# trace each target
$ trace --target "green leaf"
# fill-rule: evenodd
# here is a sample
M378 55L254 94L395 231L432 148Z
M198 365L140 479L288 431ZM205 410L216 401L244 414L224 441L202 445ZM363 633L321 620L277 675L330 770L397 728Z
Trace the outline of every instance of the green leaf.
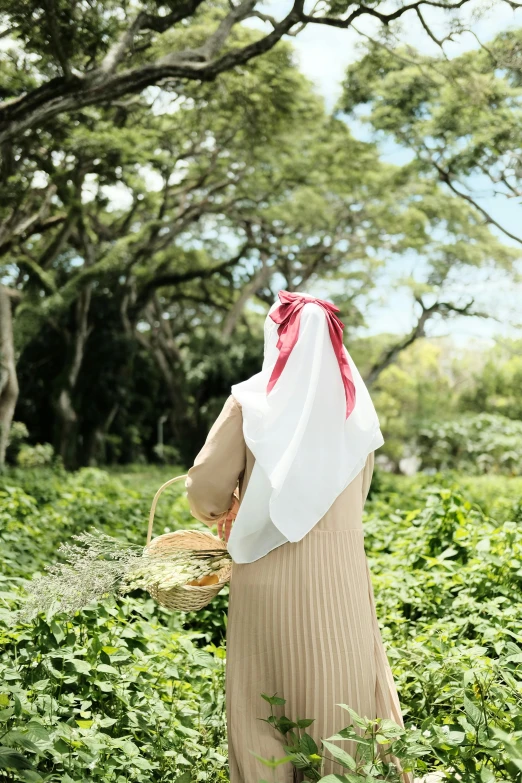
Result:
M152 765L144 757L140 756L132 759L132 764L139 769L144 770L149 770L153 769Z
M96 665L97 671L100 672L111 674L119 676L119 671L114 667L108 664L102 664L104 663Z
M313 723L315 719L298 719L297 722L297 727L302 728L306 728L309 726Z
M358 715L352 708L345 704L339 704L337 705L349 712L350 716L352 717L353 723L361 728L366 728L368 722L363 718Z
M48 731L44 725L35 720L31 720L25 726L26 732L37 739L42 740L48 742L50 741L50 735Z
M289 731L297 726L297 724L289 719L285 716L278 719L276 718L277 727L281 733L285 734Z
M95 680L93 684L100 690L103 692L109 692L109 693L113 691L113 686L109 681L101 680Z
M307 755L316 754L318 750L317 744L311 736L304 732L300 739L299 746L299 750L303 753Z
M0 769L31 770L32 770L32 764L20 753L8 747L0 746Z
M24 783L38 783L43 780L40 774L34 770L22 770L18 771L18 775Z
M277 759L266 759L250 750L249 752L256 758L266 766L270 768L276 768L280 766L285 763L292 761L295 757L292 755L288 755L276 760Z
M13 730L4 735L4 742L10 746L14 744L21 745L26 750L37 754L40 753L40 749L30 740L26 734L16 730Z
M94 720L75 720L76 723L80 728L87 729L91 728L94 722Z
M453 745L461 745L465 740L466 736L464 732L454 731L450 731L446 736L449 743Z
M463 702L465 711L470 721L474 726L478 726L482 720L482 714L480 709L464 694Z
M272 705L284 705L286 702L286 700L282 698L275 695L271 696L267 696L269 695L262 693L261 695L263 699Z
M511 655L504 659L506 663L507 662L520 663L522 662L522 653L516 653L518 654Z
M76 672L87 674L91 672L91 667L88 662L80 659L71 659L65 662L67 665L72 667Z
M326 740L322 740L322 745L327 748L333 757L343 766L353 771L355 771L357 765L355 761L352 756L342 749L330 742Z
M104 718L99 721L99 725L104 728L107 727L114 725L117 721L116 719L108 717Z

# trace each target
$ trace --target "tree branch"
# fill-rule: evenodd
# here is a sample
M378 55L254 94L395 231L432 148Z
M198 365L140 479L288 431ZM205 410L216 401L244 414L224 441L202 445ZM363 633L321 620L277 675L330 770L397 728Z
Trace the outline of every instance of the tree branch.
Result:
M499 223L479 204L472 197L456 188L448 171L447 171L430 156L429 159L433 166L437 169L440 179L449 187L452 192L472 205L478 211L482 214L488 224L494 225L497 228L506 236L512 239L522 245L522 238L510 232Z
M234 303L231 309L224 320L222 331L223 338L227 340L231 337L248 301L255 294L256 290L265 284L269 278L271 270L267 263L264 252L261 256L262 260L262 265L254 274L242 289L238 298Z
M158 289L163 287L179 285L183 283L198 279L205 280L238 264L250 247L250 243L246 242L235 257L214 266L187 270L183 272L177 272L165 273L157 276L145 284L138 295L136 304L138 309L142 309L149 300L151 295Z
M473 310L474 299L461 307L448 302L439 301L428 307L424 303L420 297L416 295L415 300L421 307L421 315L410 333L386 350L371 368L365 379L367 386L372 386L384 370L394 362L399 354L420 338L425 336L425 330L426 324L434 315L439 314L446 316L453 314L464 316L489 317L485 313Z
M323 24L345 29L351 25L354 20L363 15L369 15L378 19L386 27L389 23L398 19L411 10L416 10L422 6L427 6L450 10L458 9L471 0L458 0L454 3L437 2L436 0L416 0L418 1L403 6L388 14L378 11L374 8L361 4L345 19L341 19L327 16L320 17L303 14L300 15L300 21L306 23Z
M198 49L174 52L153 62L141 64L122 70L118 68L134 45L135 38L147 30L161 34L193 15L205 0L180 0L173 11L161 17L143 11L139 13L109 50L98 66L79 72L70 69L57 49L57 55L65 75L51 80L23 96L0 104L0 144L8 139L21 137L27 130L40 126L51 118L66 112L74 112L87 106L98 105L140 92L151 85L163 85L172 81L180 85L185 80L212 82L220 74L242 65L272 49L284 35L291 34L294 28L308 24L321 24L346 29L360 16L372 16L386 26L411 11L416 12L429 35L436 40L419 10L423 7L437 8L446 11L460 8L472 0L461 0L451 3L440 0L416 0L386 14L364 3L348 4L354 10L345 18L304 13L304 0L295 0L288 14L279 21L265 16L272 26L272 30L255 41L243 47L233 48L218 57L234 26L252 16L260 16L255 8L257 0L242 0L238 3L230 3L230 12L224 17L215 30Z
M420 8L418 6L415 10L418 18L422 26L427 34L441 49L444 56L447 59L446 55L443 49L443 45L445 41L450 40L451 42L452 38L451 33L447 35L444 39L438 39L433 32L425 20Z
M61 66L65 79L69 80L72 74L70 66L63 48L59 29L57 23L57 12L55 0L45 0L44 4L46 11L45 17L49 26L50 35L57 59Z

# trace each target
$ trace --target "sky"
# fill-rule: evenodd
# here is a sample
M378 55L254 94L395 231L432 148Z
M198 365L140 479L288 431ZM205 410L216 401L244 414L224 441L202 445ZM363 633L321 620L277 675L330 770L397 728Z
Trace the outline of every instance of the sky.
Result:
M472 291L478 302L483 302L496 315L496 319L460 318L448 322L432 323L429 328L432 335L451 334L457 342L483 340L489 344L494 336L522 336L517 324L522 324L522 283L517 285L500 272L495 279L477 273L462 282L462 290ZM343 30L321 25L310 25L291 40L297 52L300 68L314 84L324 98L328 109L333 109L339 96L346 67L360 56L360 35L354 30ZM385 273L379 287L381 294L366 315L370 333L376 333L384 331L402 333L408 331L415 321L415 312L409 294L402 292L390 293L391 278L412 271L411 261L403 258L392 270ZM512 10L509 5L500 1L486 4L477 2L466 13L465 22L482 43L486 43L501 31L522 26L522 9ZM482 187L483 183L477 180L471 184L475 192L480 192L479 202L492 216L513 233L522 233L522 205L514 199L509 200L492 196ZM441 54L438 46L430 40L413 14L409 14L405 19L400 39L417 47L427 54ZM457 56L466 50L478 48L479 44L472 33L463 33L443 46L448 57ZM387 162L401 164L406 160L405 151L389 141L381 145L381 154ZM424 16L438 37L442 36L446 29L439 10L434 9L425 11ZM375 37L379 24L375 19L362 17L356 26L362 32ZM371 139L369 128L361 122L348 120L354 135L363 140ZM288 1L272 0L264 5L266 12L280 16L288 6ZM509 239L503 238L506 243L513 244Z

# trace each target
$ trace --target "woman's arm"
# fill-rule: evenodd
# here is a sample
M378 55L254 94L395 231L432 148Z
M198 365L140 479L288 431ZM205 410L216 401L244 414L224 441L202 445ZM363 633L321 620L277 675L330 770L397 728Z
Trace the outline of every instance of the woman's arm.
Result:
M212 427L202 448L189 471L185 483L191 514L210 527L226 515L234 503L233 496L246 463L246 448L243 435L241 408L234 398L230 396Z
M371 483L374 467L375 452L371 452L368 456L363 471L363 485L362 489L363 495L363 506L367 498Z

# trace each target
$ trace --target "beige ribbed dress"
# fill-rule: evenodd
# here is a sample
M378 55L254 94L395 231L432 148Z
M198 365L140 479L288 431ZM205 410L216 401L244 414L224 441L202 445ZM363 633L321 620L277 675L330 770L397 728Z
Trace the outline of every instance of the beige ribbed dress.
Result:
M390 718L403 726L399 700L378 625L371 581L363 541L362 513L373 471L373 454L369 455L365 467L330 507L329 511L301 541L284 543L253 563L232 564L227 631L226 696L230 783L258 783L262 780L294 783L303 779L290 764L283 764L273 772L254 757L254 753L265 758L283 758L282 737L268 724L259 719L269 716L270 708L260 694L278 695L287 700L284 707L275 707L276 715L286 714L290 719L313 718L314 722L307 730L318 744L350 723L349 713L336 705L346 703L362 716ZM240 500L244 494L255 461L243 438L241 406L230 396L188 474L187 485L189 503L194 516L210 526L231 507L231 496L239 483ZM327 760L323 772L342 774L342 766ZM354 743L345 741L341 746L354 755ZM411 776L403 774L404 783L411 783Z

